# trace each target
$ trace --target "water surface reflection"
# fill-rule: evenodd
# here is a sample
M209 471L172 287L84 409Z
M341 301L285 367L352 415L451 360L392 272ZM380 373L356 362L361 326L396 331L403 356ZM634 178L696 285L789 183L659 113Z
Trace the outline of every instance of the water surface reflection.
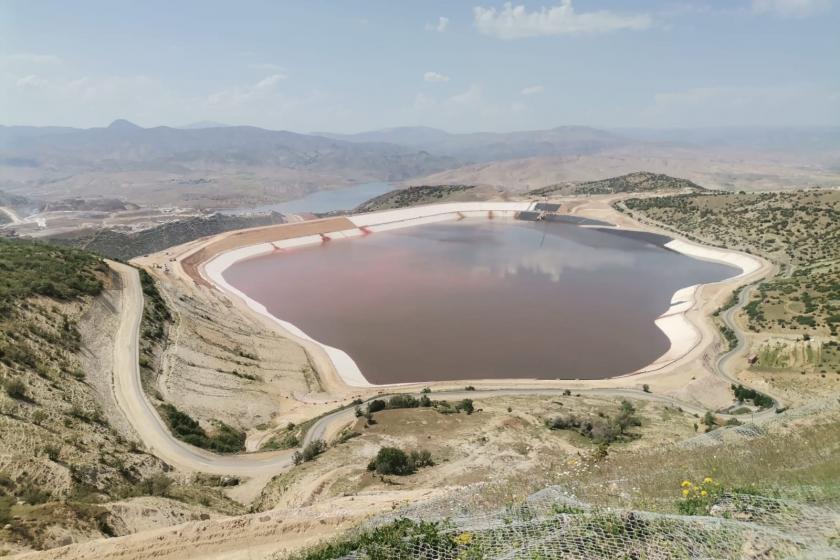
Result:
M265 256L237 263L223 274L228 282L263 304L276 316L293 323L318 340L346 351L372 383L514 377L561 378L602 378L626 373L647 365L667 350L669 341L653 322L666 309L675 290L689 285L720 280L738 274L732 267L692 259L661 247L657 238L625 236L602 230L557 223L467 220L460 222L424 225Z

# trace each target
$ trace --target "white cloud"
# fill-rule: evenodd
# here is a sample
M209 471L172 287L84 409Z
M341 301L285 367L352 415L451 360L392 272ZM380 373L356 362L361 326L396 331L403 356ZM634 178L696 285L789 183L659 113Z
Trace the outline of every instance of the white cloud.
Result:
M242 86L238 86L220 91L212 94L207 97L207 103L212 106L224 105L229 106L237 106L249 103L256 100L263 99L272 93L278 83L286 78L286 76L278 73L269 76L252 85Z
M575 11L571 0L561 0L560 5L548 8L543 7L538 11L528 12L523 4L515 6L508 2L501 9L478 7L473 8L475 24L481 33L504 39L514 39L539 36L584 34L585 33L602 33L621 30L640 30L648 28L652 25L652 18L646 14L624 15L606 10L579 13Z
M446 82L450 80L449 76L436 72L430 71L425 73L423 77L424 81L429 82Z
M271 63L248 63L248 68L255 70L272 72L275 73L282 73L283 69L284 68L279 65Z
M20 78L16 80L15 85L17 88L24 89L35 89L47 87L49 84L46 80L36 75L32 74Z
M435 31L441 33L445 32L448 27L449 22L449 18L442 16L441 15L436 23L432 23L426 24L425 29L428 31Z
M541 85L536 85L523 88L520 93L527 96L532 95L540 94L544 92L544 87Z
M782 17L788 17L799 18L811 16L828 8L830 4L829 0L752 0L752 7L754 12L759 13L770 13Z
M50 54L24 53L13 53L0 55L0 61L5 65L38 65L57 64L61 63L61 58L56 55Z

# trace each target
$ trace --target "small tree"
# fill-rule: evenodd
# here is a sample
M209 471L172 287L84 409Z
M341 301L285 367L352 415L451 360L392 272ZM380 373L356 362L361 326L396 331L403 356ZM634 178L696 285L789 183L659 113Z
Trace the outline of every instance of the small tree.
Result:
M400 449L392 447L383 447L378 452L375 458L368 464L368 470L377 472L382 475L405 475L412 474L415 470L408 454Z
M717 423L716 419L714 415L711 411L707 411L703 418L703 423L706 427L706 432L712 431L717 427Z
M296 451L293 457L294 465L300 465L301 463L311 461L326 450L326 445L324 441L319 439L314 440L304 447L302 451Z
M416 469L429 466L434 466L434 462L432 458L431 453L427 450L421 450L417 451L412 451L410 454L410 460L414 468Z
M367 412L372 414L373 413L378 412L385 409L387 406L385 401L380 399L375 400L371 401L367 404Z
M456 410L460 410L464 411L468 414L472 414L474 411L474 407L472 399L464 399L456 404Z

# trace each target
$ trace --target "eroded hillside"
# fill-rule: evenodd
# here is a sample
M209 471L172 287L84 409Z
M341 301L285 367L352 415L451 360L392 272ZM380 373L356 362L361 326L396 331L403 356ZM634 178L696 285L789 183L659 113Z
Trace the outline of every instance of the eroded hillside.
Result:
M194 481L188 476L169 476L169 467L145 450L114 403L111 375L113 339L121 303L119 282L104 262L90 253L25 242L0 239L0 381L3 390L0 394L0 534L0 552L49 548L77 541L129 533L147 528L218 515L217 510L233 513L238 509L207 481Z

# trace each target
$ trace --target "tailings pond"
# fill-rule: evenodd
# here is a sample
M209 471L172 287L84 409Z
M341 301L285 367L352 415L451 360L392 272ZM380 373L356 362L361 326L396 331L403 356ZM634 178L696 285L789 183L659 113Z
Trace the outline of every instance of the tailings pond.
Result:
M667 237L557 223L478 219L422 225L275 253L238 262L223 273L226 281L263 305L276 317L292 323L316 340L349 353L369 382L378 384L456 379L502 378L597 379L628 373L650 364L669 349L669 340L653 321L668 309L674 292L683 287L726 279L741 272L733 267L694 259L663 247Z

